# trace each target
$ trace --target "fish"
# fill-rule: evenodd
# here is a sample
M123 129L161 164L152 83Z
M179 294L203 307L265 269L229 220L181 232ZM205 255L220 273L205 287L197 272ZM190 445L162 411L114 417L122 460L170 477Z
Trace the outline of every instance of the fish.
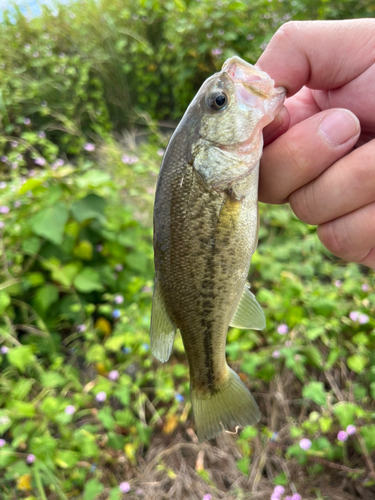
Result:
M258 211L258 188L259 166L263 148L262 129L279 113L285 98L285 88L275 86L269 75L235 55L226 61L220 71L205 81L191 102L169 141L161 166L155 194L153 243L154 249L155 278L150 330L150 344L153 355L163 363L169 359L176 334L180 330L188 362L190 375L190 393L198 440L212 439L224 430L256 423L260 417L258 405L241 379L226 363L225 349L228 327L262 330L265 326L265 315L249 287L247 280L251 258L257 246L259 222Z

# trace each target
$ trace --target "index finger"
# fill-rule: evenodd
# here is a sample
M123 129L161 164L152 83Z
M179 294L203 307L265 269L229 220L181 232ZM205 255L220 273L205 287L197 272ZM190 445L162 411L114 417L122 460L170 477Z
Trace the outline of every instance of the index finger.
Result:
M304 86L314 89L325 90L335 89L344 85L368 69L375 61L375 19L357 19L355 20L331 21L294 21L284 24L276 33L271 40L265 51L257 62L258 66L275 80L275 85L285 87L288 92L288 97L292 96Z

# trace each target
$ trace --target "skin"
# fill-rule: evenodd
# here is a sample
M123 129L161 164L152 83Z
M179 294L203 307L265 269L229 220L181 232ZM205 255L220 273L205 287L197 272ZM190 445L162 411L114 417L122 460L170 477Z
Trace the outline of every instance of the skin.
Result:
M374 92L375 72L375 18L345 21L315 21L287 23L278 30L256 65L275 79L275 85L287 88L286 104L273 123L264 130L265 148L261 163L259 194L259 201L270 203L282 203L289 202L296 215L304 222L318 226L317 233L322 243L335 255L345 260L361 263L375 270L375 140L375 96ZM329 128L329 117L334 121Z

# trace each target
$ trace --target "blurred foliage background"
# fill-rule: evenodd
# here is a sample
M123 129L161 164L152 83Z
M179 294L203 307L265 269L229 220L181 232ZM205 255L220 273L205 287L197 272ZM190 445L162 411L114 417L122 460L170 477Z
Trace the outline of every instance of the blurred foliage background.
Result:
M375 359L374 280L368 269L336 260L321 247L313 228L301 223L287 207L261 206L260 244L251 264L250 281L266 313L267 327L263 332L229 330L227 360L240 374L261 405L261 422L234 435L224 434L212 443L197 444L188 393L189 379L181 339L177 339L170 361L162 367L149 352L148 336L153 282L152 241L152 205L159 166L170 134L203 80L219 68L224 60L236 53L254 64L277 28L289 20L373 17L375 3L365 0L255 0L251 1L143 0L83 0L42 8L42 15L29 20L15 4L4 12L0 28L0 491L1 499L50 499L117 500L121 498L236 499L370 499L375 497Z

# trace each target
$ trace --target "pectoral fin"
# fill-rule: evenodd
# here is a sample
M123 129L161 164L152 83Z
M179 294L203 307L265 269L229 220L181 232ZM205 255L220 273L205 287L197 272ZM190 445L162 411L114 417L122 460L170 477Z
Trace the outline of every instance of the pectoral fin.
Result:
M169 316L165 306L164 300L160 291L160 286L157 281L155 288L153 299L151 316L150 339L151 351L157 359L164 363L169 359L176 333L176 328Z
M248 285L246 284L241 298L234 315L230 323L230 326L242 329L252 329L261 330L265 328L266 324L264 312L253 294L250 290Z

